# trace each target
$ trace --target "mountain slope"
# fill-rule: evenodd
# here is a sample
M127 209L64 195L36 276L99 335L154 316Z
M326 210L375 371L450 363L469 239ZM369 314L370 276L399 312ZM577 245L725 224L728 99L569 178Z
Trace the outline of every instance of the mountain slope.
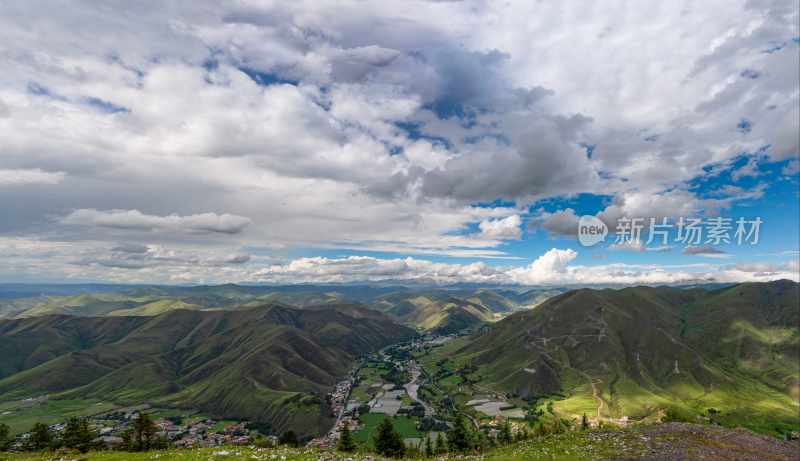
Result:
M452 296L450 292L442 290L443 291L435 291L404 293L396 293L378 298L372 305L373 308L389 314L400 321L428 331L434 331L441 334L455 333L466 328L471 328L494 320L494 312L483 305Z
M5 400L49 393L62 398L98 398L124 404L146 403L194 409L216 416L270 422L278 431L290 428L302 434L314 434L332 424L323 397L348 371L358 356L413 336L413 331L395 324L384 315L355 306L324 307L301 310L274 305L245 310L206 312L178 309L155 317L117 317L85 318L50 316L0 322L0 345L4 351L14 352L0 357L0 399Z
M476 366L479 385L503 391L512 397L527 398L562 395L554 407L567 414L580 415L585 412L597 418L644 417L668 408L686 414L701 414L711 407L733 417L753 416L800 422L797 383L800 376L800 326L798 320L798 284L787 281L759 284L745 284L719 290L635 287L618 290L576 290L549 300L533 310L517 313L466 339L455 341L441 352L442 357Z

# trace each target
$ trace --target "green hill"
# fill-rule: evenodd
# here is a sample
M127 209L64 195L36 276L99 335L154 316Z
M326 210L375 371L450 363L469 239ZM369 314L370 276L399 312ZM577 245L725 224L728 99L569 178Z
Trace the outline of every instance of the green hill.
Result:
M276 305L268 305L245 310L219 311L173 310L155 317L86 317L50 316L0 321L0 400L8 400L50 394L51 398L76 399L101 399L120 404L142 403L195 410L217 417L269 422L277 430L293 429L300 434L315 434L328 428L332 422L324 396L349 370L358 356L413 336L413 331L398 325L382 314L352 305L315 308L302 310Z
M708 414L710 408L719 422L742 423L766 432L784 424L797 428L800 423L799 381L800 377L800 330L798 284L787 280L769 283L743 284L717 290L636 287L617 290L580 289L552 298L535 309L516 313L472 336L454 341L437 353L436 359L473 366L476 388L491 388L519 401L551 400L555 411L573 417L587 413L595 419L644 418L668 415L691 419Z
M483 305L452 296L450 292L444 290L423 292L397 293L378 298L370 307L386 313L403 322L418 328L443 334L454 333L467 328L475 327L484 323L495 320L494 312Z
M259 286L228 285L182 287L170 286L118 287L116 292L92 290L91 286L83 288L89 291L76 293L81 287L70 290L44 290L40 296L30 298L16 297L31 293L32 289L12 291L4 301L0 296L0 318L18 318L59 314L78 316L155 316L175 309L224 310L245 309L266 304L282 304L305 308L313 306L336 304L359 304L389 313L402 322L429 330L449 331L494 320L516 310L533 307L549 297L562 293L565 289L532 289L528 290L493 288L436 288L393 286L325 285ZM64 292L73 293L68 295L60 295ZM113 289L109 286L103 290Z

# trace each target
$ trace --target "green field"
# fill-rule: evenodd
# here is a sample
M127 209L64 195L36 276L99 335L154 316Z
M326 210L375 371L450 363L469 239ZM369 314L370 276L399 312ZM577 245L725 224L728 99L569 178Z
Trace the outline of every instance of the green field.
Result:
M0 422L9 425L12 434L28 431L37 421L51 424L63 421L70 417L77 416L88 416L112 410L117 407L111 403L94 400L56 400L51 399L36 403L21 401L8 402L0 403Z
M368 413L360 417L359 420L363 426L363 428L354 433L354 438L360 443L365 443L371 440L372 435L375 431L377 427L384 419L385 415L378 413ZM404 416L396 416L392 418L393 427L399 432L403 438L410 438L421 437L422 435L416 428L417 419Z

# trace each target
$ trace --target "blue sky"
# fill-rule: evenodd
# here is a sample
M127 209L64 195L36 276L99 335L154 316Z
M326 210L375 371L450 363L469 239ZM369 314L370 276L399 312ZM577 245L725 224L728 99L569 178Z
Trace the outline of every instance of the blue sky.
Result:
M798 279L799 201L800 61L797 5L781 1L711 0L702 4L586 2L388 1L320 1L193 2L161 10L125 3L109 9L92 2L35 6L19 2L0 6L0 60L7 71L0 79L0 249L0 282L247 283L347 282L394 280L443 284L463 282L528 285L661 284ZM667 249L633 243L613 244L619 219L762 218L759 245L671 243ZM576 239L580 217L592 217L612 229L605 242L587 248Z

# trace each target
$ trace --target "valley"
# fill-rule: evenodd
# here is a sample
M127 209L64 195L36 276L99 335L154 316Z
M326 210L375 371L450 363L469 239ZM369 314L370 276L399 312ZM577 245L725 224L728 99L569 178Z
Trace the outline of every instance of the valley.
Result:
M387 416L407 446L417 449L444 436L459 416L466 417L471 427L492 441L507 424L513 434L574 431L583 423L590 428L632 428L673 421L746 428L776 437L794 437L800 429L798 396L800 344L797 283L783 281L766 284L746 284L710 290L675 288L578 289L553 296L532 308L488 302L487 289L454 296L455 291L370 294L373 304L358 303L328 292L329 303L295 306L284 303L258 304L252 300L243 305L209 309L186 309L187 300L169 301L166 311L151 315L78 315L53 314L29 315L0 321L0 348L7 352L0 361L0 420L19 435L39 420L55 426L70 416L86 416L116 438L127 425L108 422L108 412L150 411L175 446L213 446L232 443L234 427L244 444L256 437L278 437L290 430L311 448L334 449L345 424L362 447L372 445L378 424ZM454 330L443 327L457 322L419 324L421 318L447 318L449 312L487 312L489 304L499 311Z

